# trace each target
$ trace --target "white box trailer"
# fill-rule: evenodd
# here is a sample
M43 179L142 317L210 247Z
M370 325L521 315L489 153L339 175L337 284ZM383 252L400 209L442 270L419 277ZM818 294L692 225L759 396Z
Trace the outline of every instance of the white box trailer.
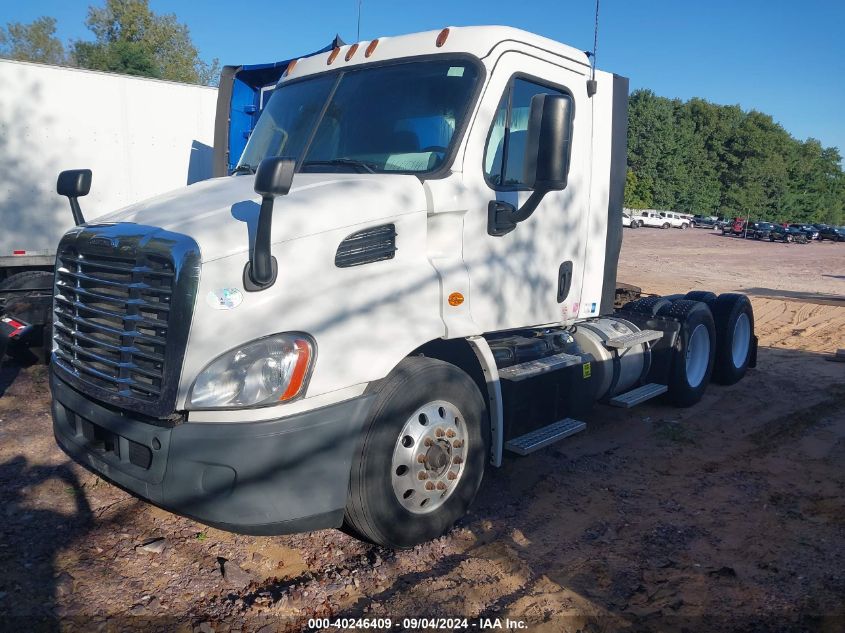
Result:
M56 195L56 177L60 171L85 166L96 173L96 183L86 203L85 214L88 221L134 202L211 177L217 88L70 68L0 59L0 159L4 168L0 183L0 281L10 269L39 266L53 267L56 247L62 235L74 225L66 200Z

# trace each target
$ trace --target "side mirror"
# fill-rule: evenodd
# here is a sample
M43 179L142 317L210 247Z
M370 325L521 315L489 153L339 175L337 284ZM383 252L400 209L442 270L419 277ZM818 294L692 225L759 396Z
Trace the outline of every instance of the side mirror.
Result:
M262 160L255 173L254 191L262 197L254 243L251 249L250 261L246 265L243 276L244 288L249 291L257 291L272 286L277 275L277 264L271 253L270 245L272 224L272 215L275 197L287 195L291 187L296 165L295 158L271 157Z
M79 169L77 170L67 170L60 173L57 180L57 192L58 194L69 198L71 209L74 219L76 225L84 224L85 221L78 202L78 198L87 195L90 191L92 180L92 171L89 169Z
M281 157L270 157L261 161L256 171L254 189L262 198L282 196L288 193L292 184L296 163L294 159Z
M567 185L570 160L573 122L573 105L571 97L557 94L536 94L532 99L530 108L523 165L523 181L534 191L518 210L510 204L494 200L488 204L488 235L503 236L516 228L516 224L527 219L535 210L546 193L564 189Z
M572 126L572 101L569 96L554 94L538 94L532 97L527 132L523 179L532 190L551 191L561 190L566 188L570 161Z

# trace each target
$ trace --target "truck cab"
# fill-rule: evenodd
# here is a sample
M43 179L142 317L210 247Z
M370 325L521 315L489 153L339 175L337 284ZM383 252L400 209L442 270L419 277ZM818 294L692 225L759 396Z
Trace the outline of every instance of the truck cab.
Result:
M500 466L504 450L543 444L532 432L561 438L584 427L573 416L599 401L650 382L652 345L674 343L681 329L676 320L632 311L625 319L613 317L625 171L627 79L592 69L585 53L548 39L507 27L466 27L354 43L292 62L269 99L231 176L201 182L128 207L67 232L57 250L52 376L54 431L60 447L83 464L150 502L222 529L254 534L274 534L341 526L363 539L404 548L440 534L467 511L487 465ZM698 331L692 392L677 397L696 400L709 380L716 340L712 317ZM741 366L751 360L753 330ZM59 191L76 200L72 185Z

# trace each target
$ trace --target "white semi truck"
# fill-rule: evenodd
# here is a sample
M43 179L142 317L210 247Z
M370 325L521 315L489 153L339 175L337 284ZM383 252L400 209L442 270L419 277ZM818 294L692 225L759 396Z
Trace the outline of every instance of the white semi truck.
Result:
M698 292L683 296L642 298L614 310L626 163L627 79L592 69L584 52L535 35L507 27L466 27L380 39L343 46L290 64L253 130L234 173L139 203L68 231L58 246L51 379L55 436L61 448L82 464L154 504L224 530L268 535L340 526L366 541L405 548L442 534L468 510L487 467L501 465L505 453L526 454L584 429L581 418L597 402L627 407L661 394L679 407L697 403L711 379L735 383L756 360L753 314L747 297ZM92 185L90 170L61 173L57 187L80 215L78 198Z

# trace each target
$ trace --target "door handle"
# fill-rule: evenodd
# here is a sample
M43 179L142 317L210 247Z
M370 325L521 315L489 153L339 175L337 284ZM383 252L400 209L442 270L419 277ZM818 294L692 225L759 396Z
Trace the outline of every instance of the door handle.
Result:
M573 261L566 261L561 264L559 268L557 298L557 302L561 303L565 300L569 293L571 286L573 274Z

